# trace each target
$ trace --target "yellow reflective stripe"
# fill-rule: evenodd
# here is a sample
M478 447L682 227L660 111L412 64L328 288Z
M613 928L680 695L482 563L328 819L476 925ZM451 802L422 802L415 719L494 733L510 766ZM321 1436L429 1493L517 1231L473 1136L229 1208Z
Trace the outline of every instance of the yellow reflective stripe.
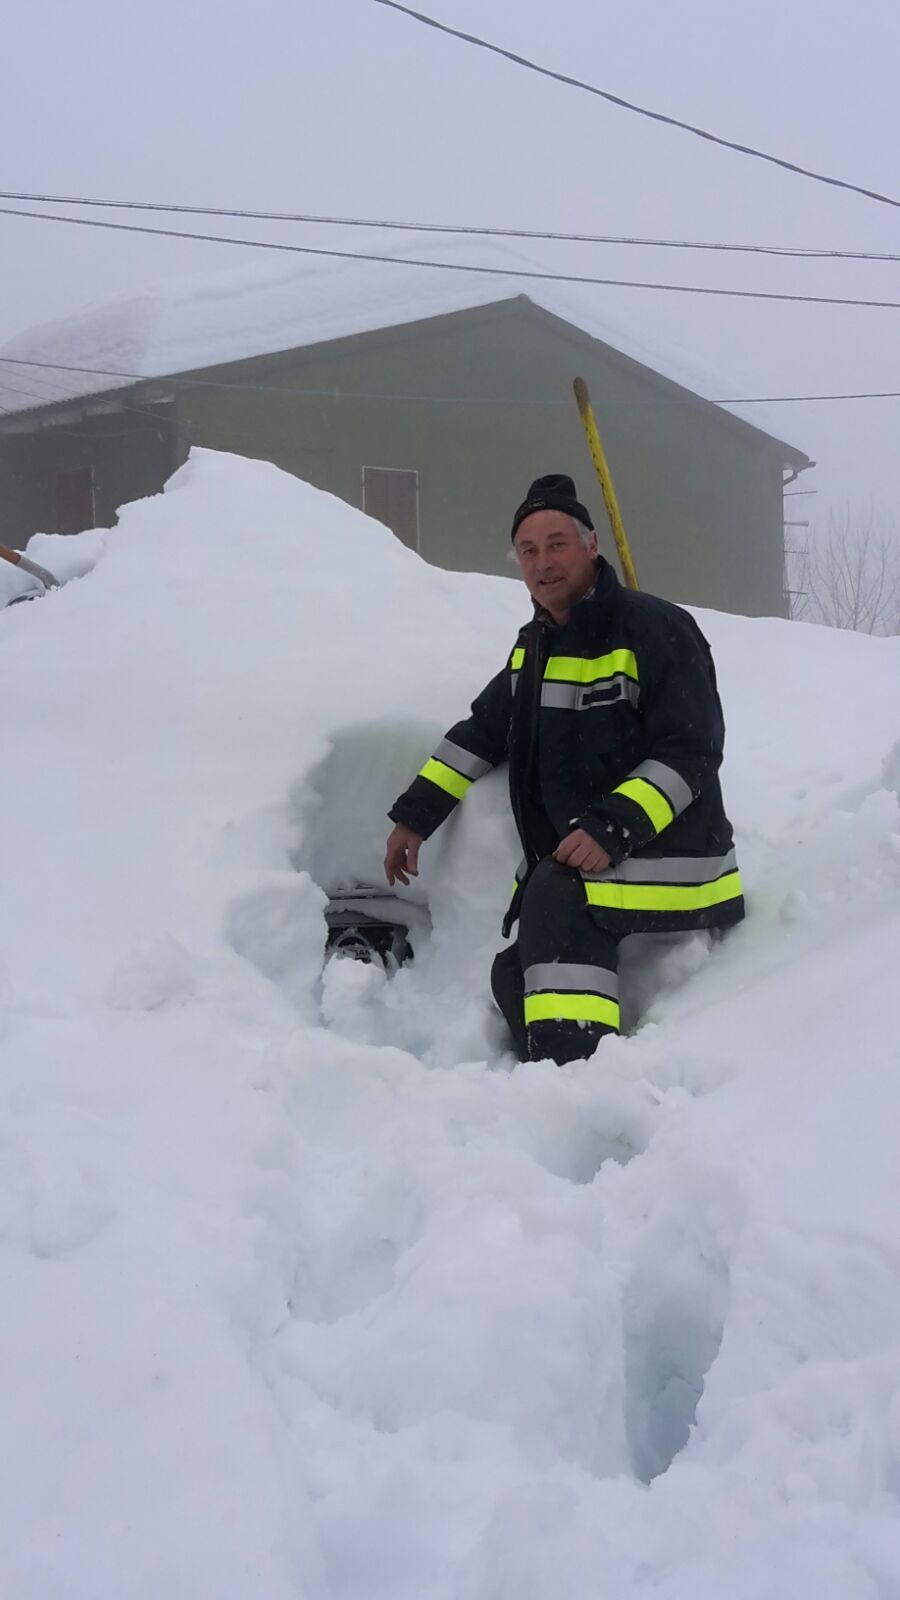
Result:
M461 799L473 782L439 760L430 757L421 770L419 776L426 778L457 799Z
M524 662L525 652L523 647L518 647L513 650L510 664L513 671L520 670Z
M661 792L652 784L641 778L630 778L619 785L611 792L628 797L642 809L648 817L657 833L661 831L673 821L675 813L673 807Z
M571 1020L597 1022L618 1029L620 1016L619 1005L615 1002L600 995L545 992L526 996L524 1003L524 1019L526 1025L543 1020Z
M635 656L631 650L619 649L597 658L583 658L564 656L551 656L548 660L544 674L545 681L563 681L587 684L622 673L638 682L638 670Z
M693 885L673 885L603 882L585 882L586 898L589 904L625 911L638 911L689 912L709 908L729 900L739 898L743 892L739 871L733 871L710 883Z

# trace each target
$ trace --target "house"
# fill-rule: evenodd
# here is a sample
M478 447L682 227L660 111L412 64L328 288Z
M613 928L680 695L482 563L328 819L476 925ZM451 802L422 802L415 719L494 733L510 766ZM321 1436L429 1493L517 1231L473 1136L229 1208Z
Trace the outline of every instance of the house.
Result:
M534 477L553 470L570 473L593 511L607 554L612 550L596 479L571 391L575 375L587 379L642 586L669 598L749 614L784 614L782 485L812 464L805 454L700 393L711 384L687 371L683 360L657 359L631 331L603 322L589 293L520 277L506 248L499 250L500 275L422 267L406 254L381 262L340 261L249 269L167 284L21 335L0 352L0 539L21 546L34 531L72 532L112 524L122 503L158 492L194 444L266 459L367 510L430 561L445 568L508 574L510 514Z

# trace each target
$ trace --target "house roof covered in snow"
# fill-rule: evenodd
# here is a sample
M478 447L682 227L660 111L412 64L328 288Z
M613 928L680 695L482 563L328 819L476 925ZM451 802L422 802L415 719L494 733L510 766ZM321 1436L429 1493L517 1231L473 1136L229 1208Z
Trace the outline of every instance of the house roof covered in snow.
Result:
M129 386L136 381L187 373L504 302L520 297L710 402L728 392L728 384L697 364L686 351L657 343L647 336L647 316L639 310L629 318L607 312L603 288L542 279L543 265L497 241L479 241L477 266L472 266L473 242L416 240L386 256L382 241L368 240L359 247L372 253L366 260L325 254L304 257L302 265L255 261L242 269L164 280L139 293L92 304L72 316L29 328L0 348L0 412L15 415ZM765 433L765 419L733 405L726 410ZM786 454L806 462L800 451L785 445ZM451 263L445 268L423 264L438 259Z

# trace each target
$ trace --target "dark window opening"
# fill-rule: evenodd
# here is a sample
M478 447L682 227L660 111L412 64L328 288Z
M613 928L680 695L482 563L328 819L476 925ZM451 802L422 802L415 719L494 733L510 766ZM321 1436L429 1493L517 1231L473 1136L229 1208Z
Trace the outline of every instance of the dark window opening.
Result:
M417 551L419 546L418 494L418 474L415 470L392 469L364 466L362 470L363 478L363 511L385 524L405 545Z
M56 479L56 531L61 534L74 534L94 527L96 523L93 467L85 467L58 472Z

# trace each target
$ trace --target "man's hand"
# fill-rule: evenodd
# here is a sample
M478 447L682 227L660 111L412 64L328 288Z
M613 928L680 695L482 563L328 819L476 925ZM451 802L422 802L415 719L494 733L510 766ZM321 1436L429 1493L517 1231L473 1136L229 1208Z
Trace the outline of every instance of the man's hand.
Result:
M589 872L601 872L611 865L611 858L599 843L584 829L578 828L561 840L553 854L555 860L570 867Z
M408 886L409 878L407 874L414 877L418 875L418 855L423 838L402 824L396 824L388 838L384 863L385 874L389 885L393 886L396 881Z

